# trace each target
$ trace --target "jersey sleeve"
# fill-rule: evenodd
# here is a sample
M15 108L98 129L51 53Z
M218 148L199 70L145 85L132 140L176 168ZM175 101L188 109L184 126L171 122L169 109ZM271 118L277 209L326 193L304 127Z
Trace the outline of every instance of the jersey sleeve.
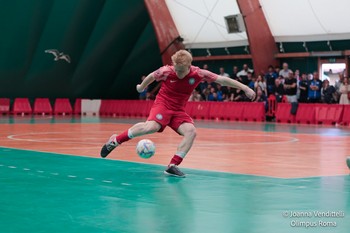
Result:
M217 80L218 76L218 75L207 70L201 69L198 70L198 75L202 78L209 83L214 82Z
M169 75L172 71L170 67L168 66L165 66L161 67L157 70L153 72L153 75L156 81L162 81L166 80Z

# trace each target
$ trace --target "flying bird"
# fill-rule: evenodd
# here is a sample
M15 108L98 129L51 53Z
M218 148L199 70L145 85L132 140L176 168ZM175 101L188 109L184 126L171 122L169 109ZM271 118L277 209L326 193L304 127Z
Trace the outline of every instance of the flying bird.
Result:
M64 52L59 52L58 50L54 49L49 49L44 51L46 52L44 53L49 53L54 55L54 61L63 60L64 60L69 63L71 63L71 60L69 55L62 53Z

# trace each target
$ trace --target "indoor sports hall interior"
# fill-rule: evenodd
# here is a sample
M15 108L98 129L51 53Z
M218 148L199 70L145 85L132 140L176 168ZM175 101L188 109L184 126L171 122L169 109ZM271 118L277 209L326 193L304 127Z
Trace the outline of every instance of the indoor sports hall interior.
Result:
M345 0L163 0L14 0L0 2L0 204L0 233L72 232L77 233L156 233L160 232L175 233L291 233L295 232L320 233L325 232L348 233L350 228L350 88L349 80L350 50L350 2ZM140 94L135 89L146 76L164 65L171 65L171 56L183 48L193 55L192 65L241 82L256 92L256 98L251 102L242 91L203 81L195 88L184 110L194 119L197 135L192 148L179 167L187 175L184 179L163 174L183 137L168 127L163 132L142 136L121 144L106 159L100 156L101 148L112 134L120 134L136 123L147 119L162 82L155 82ZM141 158L136 152L136 143L142 139L149 139L156 145L155 155L148 159Z

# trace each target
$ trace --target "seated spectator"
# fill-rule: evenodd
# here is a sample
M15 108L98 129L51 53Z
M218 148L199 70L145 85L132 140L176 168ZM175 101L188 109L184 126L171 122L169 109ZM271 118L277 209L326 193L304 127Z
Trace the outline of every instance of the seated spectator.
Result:
M341 94L339 102L339 104L350 104L350 102L348 98L348 94L350 91L350 87L349 83L348 78L344 77L343 80L342 85L341 83L340 88L339 90Z
M188 101L202 101L202 97L200 93L199 94L198 90L194 89Z
M275 84L274 91L276 97L276 101L278 102L281 102L283 98L284 94L284 89L283 85L281 81L282 80L278 78L278 79L275 80Z
M220 67L219 70L219 75L221 76L230 77L228 73L225 73L224 67Z
M235 89L236 93L235 94L234 100L232 101L243 102L250 100L246 97L245 92L239 89Z
M210 90L210 92L208 96L208 101L217 101L217 98L218 96L214 87L211 87Z
M256 102L264 102L265 107L265 111L269 110L268 109L268 104L266 95L265 95L260 86L258 86L256 92L256 96L257 94L255 101Z
M200 94L202 99L205 100L206 100L205 91L208 86L208 83L206 81L202 80L196 88L196 89L199 93Z
M304 103L306 103L308 100L308 83L307 76L304 72L301 76L301 80L299 82L299 87L300 93L299 98L299 102Z
M266 97L268 96L267 87L265 80L262 75L258 75L258 76L254 84L254 89L256 93L257 91L257 89L259 86Z
M321 100L321 94L322 82L319 78L318 72L314 72L313 75L313 79L309 82L308 89L308 102L313 103L319 103Z
M254 89L254 87L256 79L251 72L248 72L247 81L248 79L248 85L253 91Z
M217 84L217 101L224 101L226 99L228 91L226 86L222 86L219 84Z
M321 91L321 98L323 103L332 104L337 102L337 100L336 91L334 87L335 86L329 85L329 81L327 79L323 81L323 83Z
M223 101L234 101L234 100L236 93L236 89L235 89L231 87L227 87L227 91L226 100Z
M201 94L203 99L203 100L208 101L209 96L211 92L211 88L212 88L211 84L208 84L205 89L204 88ZM204 99L203 97L204 95Z
M274 94L273 91L275 83L275 81L277 78L278 77L276 72L274 70L273 66L270 65L268 68L268 72L265 74L265 78L267 87L267 91L268 95L273 94Z
M297 81L292 71L291 70L287 79L286 77L284 84L284 88L285 94L289 103L299 102L297 100Z

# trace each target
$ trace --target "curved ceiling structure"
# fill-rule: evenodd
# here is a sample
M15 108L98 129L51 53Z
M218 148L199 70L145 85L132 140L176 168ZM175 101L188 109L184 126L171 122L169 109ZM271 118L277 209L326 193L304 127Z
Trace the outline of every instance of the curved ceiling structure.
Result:
M335 40L350 39L350 14L348 13L350 6L350 0L294 0L260 0L260 2L271 31L277 42L306 41Z
M245 32L230 34L227 31L226 24L224 18L226 16L240 14L239 8L237 2L234 0L190 0L192 1L184 0L165 0L177 28L182 38L183 37L186 48L209 48L222 47L243 46L248 45L247 36Z
M276 42L340 40L350 39L350 15L348 12L350 5L350 0L259 0L261 6L273 36ZM166 0L167 5L180 34L184 39L185 48L207 48L228 47L243 46L248 45L247 35L245 32L229 34L227 31L224 17L230 15L241 14L236 0ZM257 9L252 9L252 14Z

